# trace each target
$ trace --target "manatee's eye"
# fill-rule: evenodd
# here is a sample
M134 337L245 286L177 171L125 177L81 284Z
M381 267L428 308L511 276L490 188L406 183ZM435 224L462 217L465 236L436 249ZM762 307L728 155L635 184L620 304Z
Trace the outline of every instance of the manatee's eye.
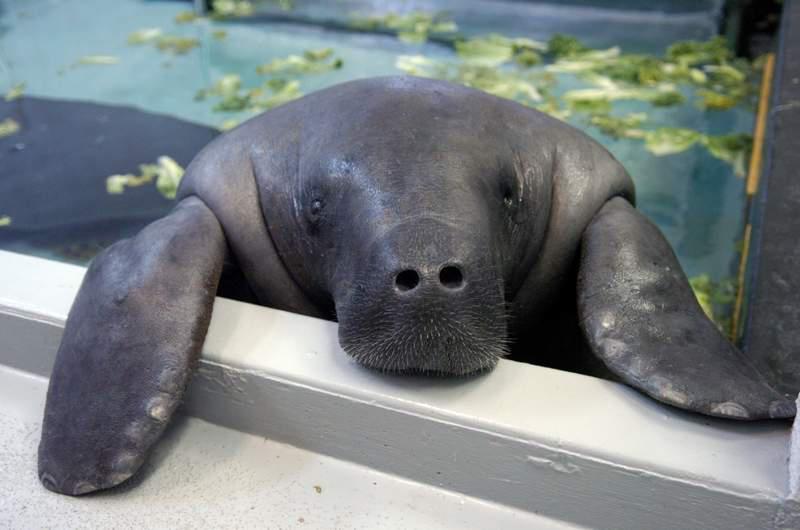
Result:
M312 224L316 224L321 218L324 207L324 201L320 198L313 198L309 206L307 215L308 219Z
M511 179L504 179L501 188L501 192L503 201L506 207L510 207L514 206L515 202L515 194L513 185Z

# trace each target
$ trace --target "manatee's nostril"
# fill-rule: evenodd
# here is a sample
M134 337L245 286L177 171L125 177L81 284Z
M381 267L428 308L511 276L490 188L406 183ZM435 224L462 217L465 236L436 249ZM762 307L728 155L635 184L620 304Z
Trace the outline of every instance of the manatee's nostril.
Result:
M441 284L445 287L451 289L456 289L462 286L464 281L463 279L463 275L459 267L450 265L452 266L447 266L441 269L439 277Z
M404 270L397 274L395 281L396 288L402 292L409 291L415 288L419 283L420 279L419 274L415 271L410 269L408 270Z

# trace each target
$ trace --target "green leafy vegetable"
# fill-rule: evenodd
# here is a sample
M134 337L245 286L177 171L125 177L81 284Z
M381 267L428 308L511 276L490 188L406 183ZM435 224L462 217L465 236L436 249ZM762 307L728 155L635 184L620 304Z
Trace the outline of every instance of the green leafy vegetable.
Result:
M155 180L157 190L165 197L169 199L174 199L185 170L169 156L160 156L155 164L140 164L140 174L136 175L132 174L114 175L107 177L106 182L107 194L122 194L126 187L135 187L147 184Z
M703 136L700 132L691 129L671 127L665 127L645 132L644 137L646 149L657 156L662 156L672 154L680 153L687 150L700 141Z
M239 125L240 121L235 119L226 119L218 126L219 130L223 131L227 131L232 129Z
M674 88L670 88L661 90L651 96L646 96L641 99L649 102L658 107L666 107L678 105L685 101L685 97Z
M542 59L539 52L545 50L546 46L542 43L524 38L511 39L497 34L491 34L486 36L455 42L456 53L463 59L470 62L487 66L497 66L512 60L523 66L532 66L540 63Z
M683 41L675 43L668 48L666 54L667 59L678 64L689 66L701 64L722 64L728 62L732 57L732 53L728 47L724 37L715 37L707 41Z
M307 50L301 55L290 55L285 58L275 59L269 63L261 65L256 68L257 73L264 75L271 74L312 74L321 73L341 68L343 61L339 58L335 58L331 48L322 48L324 49Z
M745 165L751 149L752 139L749 134L735 134L716 136L706 135L694 130L681 128L671 128L667 127L645 132L644 136L646 149L656 155L661 156L683 152L698 143L706 148L711 155L732 165L737 176L745 176Z
M567 103L573 105L590 104L594 102L610 102L618 100L639 100L649 102L657 106L677 105L683 101L683 97L675 85L668 83L663 83L654 87L635 87L621 85L609 79L597 76L593 80L595 84L600 85L595 88L577 89L567 91L563 97Z
M540 102L544 99L534 76L526 76L479 64L463 63L455 65L438 61L419 55L413 56L400 56L396 63L396 67L411 75L448 80L481 90L497 96L515 100L521 103L529 105Z
M260 86L253 88L242 88L241 77L235 74L224 76L213 84L210 88L201 90L196 94L195 99L201 101L209 97L215 97L220 99L212 109L217 112L236 112L248 110L258 112L272 108L302 96L299 82L295 80L275 79L270 79Z
M606 114L598 114L590 117L590 123L596 127L605 134L614 138L644 138L645 132L638 128L648 119L646 113L632 113L622 117L617 117Z
M157 166L154 168L157 172L156 187L161 194L167 198L174 199L181 180L184 174L184 168L178 164L171 158L167 156L162 156L157 159Z
M554 34L548 42L547 47L547 53L557 58L574 56L582 53L588 51L588 48L582 44L579 40L573 37L560 34Z
M20 125L17 121L12 118L6 118L0 122L0 138L3 138L12 135L16 133L21 129Z
M211 3L211 16L215 18L237 18L250 16L254 14L255 10L252 2L244 0L213 0Z
M725 334L729 334L731 330L730 314L736 295L736 283L734 279L728 278L716 282L707 274L702 274L689 279L690 285L699 304L708 318L715 322L718 328Z
M178 13L175 17L175 22L179 24L183 24L190 23L196 21L199 17L194 11L186 10L187 11L182 11Z
M15 100L19 98L23 95L25 87L26 87L26 83L22 82L14 85L7 91L4 97L5 101L9 102Z
M547 66L547 70L552 72L567 73L583 73L591 75L600 75L605 74L606 70L614 66L617 62L622 61L621 51L617 46L603 50L588 50L579 54L559 59Z
M117 64L121 61L117 56L103 55L88 55L82 57L78 60L76 64L81 65L112 65Z
M457 25L452 20L448 20L443 12L432 13L421 11L413 11L406 14L389 13L384 15L362 17L357 15L350 18L350 24L352 28L368 31L388 30L396 33L399 39L409 43L422 43L428 40L430 35L449 34L457 31Z
M698 90L697 92L698 96L702 98L702 106L712 110L726 110L734 107L739 104L740 99L734 95L725 94L709 90Z
M131 45L153 44L159 51L170 53L176 55L183 55L200 45L200 41L196 38L179 36L164 34L160 28L146 28L132 33L128 37L127 42Z
M585 121L610 137L642 141L648 151L658 156L681 153L696 145L704 148L713 156L732 165L736 175L742 175L750 152L751 137L741 134L710 136L688 128L662 127L647 120L647 113L638 112L619 117L612 115L613 103L621 100L642 102L654 107L671 107L683 104L688 96L708 110L725 110L747 103L754 94L754 73L758 68L746 61L734 58L721 39L708 41L675 43L665 57L643 54L626 54L616 47L594 51L571 37L556 34L545 46L534 41L490 34L465 40L455 40L454 46L460 62L436 60L419 55L398 57L396 67L409 74L453 81L528 105L561 119L574 114L582 115ZM574 77L585 84L558 95L557 80ZM550 63L537 68L537 63L545 58Z
M156 46L158 50L178 55L186 54L194 48L199 46L200 42L197 38L173 36L165 35L156 40Z
M748 134L734 134L715 136L705 136L702 141L703 145L707 148L710 154L715 157L732 165L737 176L743 177L746 171L745 167L752 148L752 137Z
M127 43L131 45L137 45L152 42L162 35L163 31L159 28L145 28L136 31L130 34L127 39Z

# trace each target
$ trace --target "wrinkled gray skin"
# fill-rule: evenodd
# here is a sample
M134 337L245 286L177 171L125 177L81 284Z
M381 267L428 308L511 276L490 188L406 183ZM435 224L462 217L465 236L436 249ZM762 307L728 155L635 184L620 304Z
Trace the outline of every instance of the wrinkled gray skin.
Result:
M223 270L237 270L245 285L234 289L263 305L338 321L341 346L356 361L379 370L463 375L492 368L504 354L544 364L571 363L568 353L582 334L590 352L618 378L660 400L703 413L732 418L791 417L795 412L791 394L800 389L795 373L788 386L776 388L776 371L767 358L747 358L727 342L701 311L669 245L655 227L633 208L634 185L620 164L596 142L566 124L515 103L449 83L405 76L349 82L308 96L268 112L213 141L188 167L174 211L133 238L113 245L93 261L71 311L51 379L39 455L40 480L51 490L75 496L119 484L136 472L178 405L205 335Z

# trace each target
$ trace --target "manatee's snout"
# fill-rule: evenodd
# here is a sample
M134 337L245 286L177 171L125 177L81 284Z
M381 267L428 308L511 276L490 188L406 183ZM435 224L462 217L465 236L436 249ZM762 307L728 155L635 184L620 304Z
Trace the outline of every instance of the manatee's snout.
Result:
M432 219L415 219L399 225L376 240L367 250L365 259L355 260L353 270L345 273L335 292L340 341L344 350L361 364L385 371L416 372L463 375L491 368L507 351L507 331L503 281L493 255L491 238L481 238L480 233Z

